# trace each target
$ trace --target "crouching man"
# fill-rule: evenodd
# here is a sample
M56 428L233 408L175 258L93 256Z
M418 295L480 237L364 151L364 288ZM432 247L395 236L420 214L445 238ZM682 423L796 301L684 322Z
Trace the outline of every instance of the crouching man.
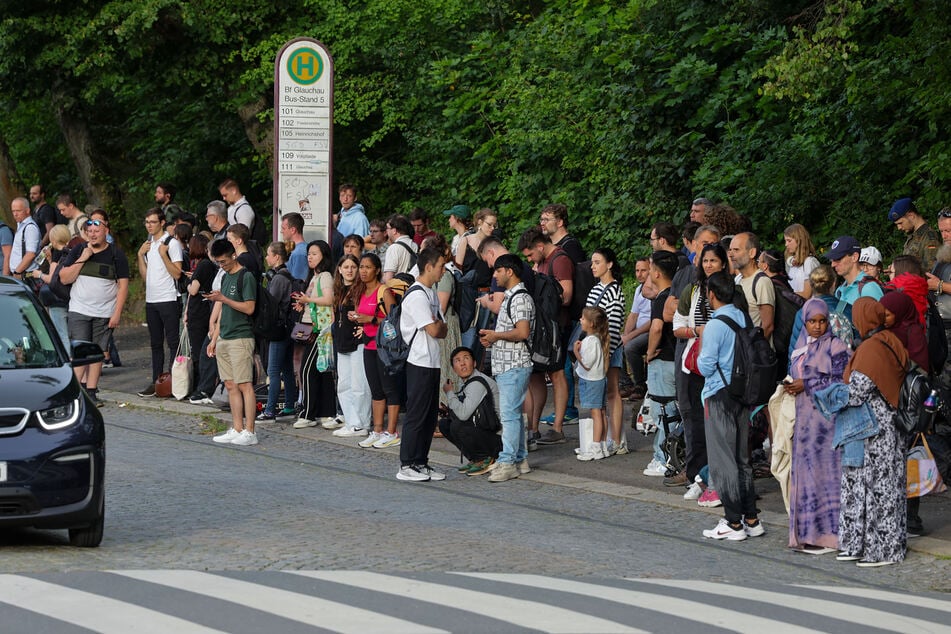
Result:
M454 391L452 383L448 379L443 387L446 397L450 415L439 420L439 428L445 438L458 448L469 462L458 470L470 476L486 474L495 462L502 448L501 439L497 432L501 427L498 408L499 398L499 387L493 379L475 369L474 358L471 349L461 346L452 351L450 359L453 369L462 382L458 392Z

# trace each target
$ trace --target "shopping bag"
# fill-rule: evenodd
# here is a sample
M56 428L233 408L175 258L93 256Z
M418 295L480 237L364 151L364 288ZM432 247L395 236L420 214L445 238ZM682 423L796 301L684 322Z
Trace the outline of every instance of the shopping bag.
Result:
M181 400L187 397L190 393L192 374L192 363L189 337L184 333L181 335L178 350L171 369L171 378L172 382L171 391L173 397L177 400Z
M912 447L907 453L907 474L906 497L911 498L919 497L932 493L939 493L946 490L946 486L942 480L934 458L924 434L919 433Z
M579 420L579 449L582 454L591 452L591 447L593 443L593 418L583 418Z

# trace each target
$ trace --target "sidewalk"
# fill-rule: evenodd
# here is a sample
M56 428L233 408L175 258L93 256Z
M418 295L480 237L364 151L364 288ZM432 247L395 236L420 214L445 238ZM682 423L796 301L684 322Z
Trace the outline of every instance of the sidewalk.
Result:
M543 446L528 455L533 471L520 479L670 506L706 512L719 516L722 509L704 509L692 501L682 500L685 488L664 488L662 478L645 476L641 472L650 460L653 436L644 436L630 428L633 404L625 403L625 428L631 453L593 462L581 462L575 459L574 448L578 446L578 425L565 425L566 444ZM229 424L231 415L210 407L192 405L186 401L179 402L172 399L140 398L135 394L147 385L150 375L150 358L148 332L144 326L126 326L117 331L116 338L123 367L105 370L99 393L107 404L103 411L108 421L109 410L121 403L140 408L198 415L213 413ZM941 494L922 498L920 513L927 531L924 536L909 540L908 549L936 556L951 557L951 490ZM756 491L762 497L758 502L763 522L786 529L788 522L778 483L773 477L755 480ZM267 433L293 435L305 442L325 442L355 447L355 439L333 437L331 432L319 428L294 429L289 421L268 424L261 429ZM460 464L459 452L445 439L434 439L431 460L448 468L454 468ZM397 454L399 448L389 448L381 451Z

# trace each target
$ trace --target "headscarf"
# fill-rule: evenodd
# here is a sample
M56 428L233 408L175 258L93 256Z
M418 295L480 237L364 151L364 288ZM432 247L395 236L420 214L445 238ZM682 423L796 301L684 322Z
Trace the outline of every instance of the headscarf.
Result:
M905 370L909 357L905 348L894 334L886 330L876 330L884 326L885 309L878 301L867 297L861 297L853 304L852 315L854 324L863 340L846 368L843 378L848 383L853 370L858 371L871 379L885 399L893 408L897 408L900 389L905 376Z
M805 379L831 375L833 371L833 357L848 351L848 347L837 337L833 336L829 327L819 338L814 338L808 335L805 323L809 320L821 315L828 319L829 313L829 308L826 302L819 298L811 298L802 306L803 327L800 331L795 348L790 358L790 375L795 379ZM805 355L802 365L794 362L796 358Z
M895 315L895 322L888 330L900 340L907 350L909 355L922 369L929 370L929 353L925 331L918 319L918 313L912 298L902 291L893 291L885 294L879 301L884 308Z
M893 278L886 286L886 289L900 291L908 295L917 310L917 320L924 327L928 304L927 294L928 290L926 278L912 273L903 273Z

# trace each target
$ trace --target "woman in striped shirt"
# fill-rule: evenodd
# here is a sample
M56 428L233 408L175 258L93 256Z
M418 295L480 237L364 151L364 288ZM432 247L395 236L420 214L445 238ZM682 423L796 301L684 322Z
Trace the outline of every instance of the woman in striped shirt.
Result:
M591 266L593 275L598 281L588 294L585 306L594 306L602 308L607 315L610 338L610 360L607 378L606 410L610 421L610 434L607 442L608 456L617 453L628 453L628 448L622 438L623 401L619 389L620 372L623 365L623 346L621 346L621 337L625 316L625 302L621 285L620 268L616 261L616 256L613 250L607 247L596 249L591 256Z

